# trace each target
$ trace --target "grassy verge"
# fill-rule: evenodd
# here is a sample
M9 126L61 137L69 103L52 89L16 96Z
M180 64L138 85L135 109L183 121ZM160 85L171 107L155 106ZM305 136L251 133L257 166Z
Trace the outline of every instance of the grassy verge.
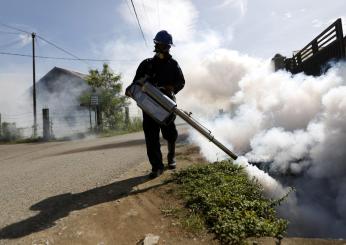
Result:
M143 129L139 129L137 130L105 130L97 135L97 136L102 137L110 137L120 135L136 132L138 132L142 130Z
M72 134L68 136L53 138L49 140L50 142L59 141L66 141L78 139L82 139L86 137L91 135L95 135L97 137L109 137L126 134L136 132L138 132L142 130L142 119L140 118L133 118L127 125L122 127L122 129L105 129L101 132L97 133L93 132L84 132ZM33 143L48 142L41 137L36 137L24 138L21 136L12 136L14 137L9 137L5 139L4 140L1 136L0 139L0 144L12 144L29 143Z
M48 142L41 137L30 137L28 138L19 138L11 140L7 140L3 141L0 139L0 144L4 145L15 144L33 143L37 143ZM49 141L55 141L55 139L53 139Z
M107 129L100 133L99 136L102 137L108 137L120 135L134 132L138 132L142 130L142 119L140 118L134 118L125 126L120 130L115 130Z
M192 166L173 175L173 180L178 186L178 193L182 197L190 215L186 217L189 226L199 228L202 222L210 231L215 233L217 237L222 243L233 244L238 244L243 242L246 237L261 237L266 236L277 237L281 236L285 233L287 226L287 221L277 218L275 208L283 200L269 200L264 197L261 186L254 180L249 180L246 174L242 168L231 164L227 160L219 163L204 165Z

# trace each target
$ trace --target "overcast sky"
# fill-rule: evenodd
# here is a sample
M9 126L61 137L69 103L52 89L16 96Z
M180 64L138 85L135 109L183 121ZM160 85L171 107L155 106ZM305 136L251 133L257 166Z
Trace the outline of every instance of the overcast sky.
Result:
M201 58L214 49L224 48L237 51L242 54L265 59L269 59L279 52L287 56L291 55L292 51L303 47L332 22L345 14L346 4L345 0L333 0L329 1L315 0L263 0L259 1L247 0L134 0L147 43L146 47L135 19L130 0L61 0L57 1L49 0L1 0L0 15L0 22L37 34L67 50L81 58L112 59L111 65L114 71L124 73L124 83L128 83L140 61L145 58L152 55L152 40L155 33L161 29L165 29L172 33L175 45L172 50L173 55L182 63L188 63L191 56L197 56ZM0 97L4 87L15 89L21 86L30 86L32 65L31 58L0 55ZM31 54L31 40L25 35L6 32L17 32L0 25L0 52L8 52L24 54ZM93 62L67 61L37 59L37 80L55 66L61 67L86 73L89 68L100 68L102 63ZM68 55L38 39L37 44L37 55L63 57L69 57Z

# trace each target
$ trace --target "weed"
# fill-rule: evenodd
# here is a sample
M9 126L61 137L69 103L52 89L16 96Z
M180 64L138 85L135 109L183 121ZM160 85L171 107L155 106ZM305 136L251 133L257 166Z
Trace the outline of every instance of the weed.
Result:
M194 234L199 234L204 231L205 231L205 222L201 215L196 213L192 211L190 211L185 217L180 219L181 221L182 227L186 230Z
M190 227L198 227L202 224L206 225L224 243L236 244L241 243L246 237L255 237L268 236L277 237L284 234L287 228L287 221L276 217L275 207L282 202L282 198L276 201L266 199L263 195L262 188L255 179L249 180L243 168L233 165L228 160L208 165L194 166L173 174L173 181L178 184L178 190L185 202L185 206L192 212L187 217L185 223Z
M181 209L180 209L176 207L163 207L165 208L161 208L161 213L166 217L171 217L178 218L179 216L179 212L181 212Z

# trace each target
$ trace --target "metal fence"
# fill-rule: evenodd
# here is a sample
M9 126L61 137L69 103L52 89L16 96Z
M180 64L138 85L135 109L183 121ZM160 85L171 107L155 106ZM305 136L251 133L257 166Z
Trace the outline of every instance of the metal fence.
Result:
M303 72L309 75L320 75L329 68L327 63L332 60L336 61L345 58L345 51L346 37L343 37L342 22L340 18L332 24L327 28L307 45L302 49L295 54L290 59L286 59L286 69L294 74L298 73Z

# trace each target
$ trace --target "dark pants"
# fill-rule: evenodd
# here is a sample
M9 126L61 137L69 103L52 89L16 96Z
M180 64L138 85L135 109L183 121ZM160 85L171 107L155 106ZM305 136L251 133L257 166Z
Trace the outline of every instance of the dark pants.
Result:
M150 116L143 112L143 128L145 136L147 152L148 157L153 171L164 168L162 160L162 155L160 147L160 129L164 139L167 140L168 144L175 144L178 134L174 121L165 126L166 125L161 125L154 120Z

